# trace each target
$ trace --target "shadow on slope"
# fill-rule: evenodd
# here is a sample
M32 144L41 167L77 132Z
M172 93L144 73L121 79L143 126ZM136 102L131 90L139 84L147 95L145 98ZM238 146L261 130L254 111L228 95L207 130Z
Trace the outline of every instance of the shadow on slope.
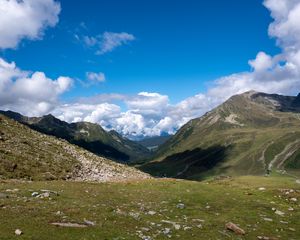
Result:
M161 161L151 162L141 166L140 169L145 172L152 174L153 176L164 177L170 177L184 179L194 179L199 180L203 178L203 174L207 173L208 170L211 170L221 163L226 159L227 153L232 147L230 146L225 147L223 146L213 146L205 149L197 148L168 156Z
M126 162L130 159L128 155L124 153L119 151L111 146L101 142L102 141L89 141L85 139L74 139L74 137L66 130L62 128L57 128L49 129L38 126L36 126L25 124L28 126L37 131L45 134L50 135L67 140L69 142L85 149L91 152L101 156L122 162Z
M83 148L91 152L99 155L99 151L101 148L101 155L107 158L114 159L115 159L121 162L128 162L129 160L129 156L126 154L117 150L114 148L99 141L95 141L75 140L70 140L70 143L74 144Z

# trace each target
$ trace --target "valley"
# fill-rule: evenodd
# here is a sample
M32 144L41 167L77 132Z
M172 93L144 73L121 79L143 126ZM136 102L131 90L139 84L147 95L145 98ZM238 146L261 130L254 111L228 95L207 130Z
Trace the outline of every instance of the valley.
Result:
M0 240L300 240L300 0L218 0L214 1L202 0L149 1L131 0L0 0Z
M1 112L0 117L0 228L0 239L111 239L115 240L128 239L157 240L162 239L295 239L299 239L300 199L300 130L298 97L289 97L252 92L234 96L223 104L197 119L193 119L185 125L174 135L163 139L147 139L149 144L159 144L158 150L150 151L140 144L124 138L115 131L106 132L100 125L83 122L77 123L66 123L50 115L39 118L29 118L13 112ZM124 161L107 151L108 147L131 157Z

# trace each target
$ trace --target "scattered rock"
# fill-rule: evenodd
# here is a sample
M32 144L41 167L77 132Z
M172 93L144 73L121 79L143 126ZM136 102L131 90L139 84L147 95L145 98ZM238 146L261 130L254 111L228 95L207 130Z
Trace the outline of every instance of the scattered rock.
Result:
M42 192L52 194L58 196L59 195L58 192L49 190L41 189L43 190L39 190Z
M31 193L32 198L33 197L40 198L50 198L51 194L57 196L58 196L58 193L53 191L47 190L41 190L40 193L36 191Z
M185 231L192 229L192 227L189 227L187 226L182 229Z
M180 230L181 226L180 224L175 224L173 225L175 229L176 230Z
M295 232L296 231L295 228L289 228L289 230Z
M181 227L179 223L178 225L178 223L166 220L162 220L161 222L169 224L172 224L175 229L175 230L179 230Z
M297 198L293 198L295 197L291 198L290 197L290 201L297 202Z
M263 220L270 222L272 222L274 220L270 218L263 218Z
M261 187L257 189L261 191L263 191L267 189L265 187Z
M50 192L46 192L42 193L36 196L36 197L41 198L49 198L50 196Z
M64 214L60 211L58 211L54 214L57 215L61 215Z
M275 214L282 216L286 215L285 214L284 212L277 210L276 209Z
M35 197L39 195L39 193L38 192L34 192L30 195L33 197Z
M206 221L202 219L201 219L192 219L193 222L201 222L202 223Z
M95 222L94 222L84 219L84 223L89 226L95 226L96 225Z
M286 221L280 221L280 223L284 224L288 224L288 222Z
M6 192L10 192L14 193L19 191L19 189L6 189Z
M163 234L168 235L171 231L171 229L169 228L165 228L164 227Z
M147 215L148 214L151 215L155 215L157 213L154 211L148 211Z
M151 240L153 239L149 236L143 236L142 234L141 239L144 240Z
M136 220L140 220L140 214L135 212L130 212L129 215L130 216Z
M185 204L181 203L179 203L178 205L177 203L177 208L182 209L186 208L185 207Z
M15 231L15 235L19 236L23 234L23 233L20 229L16 229Z
M54 222L53 223L49 223L52 225L62 227L67 227L80 228L84 228L88 226L85 224L71 223L65 222L67 223Z
M278 240L278 238L274 237L261 236L257 236L257 239L264 240Z
M245 231L241 228L239 227L235 224L231 222L229 222L225 224L226 229L230 230L234 232L239 235L245 235Z

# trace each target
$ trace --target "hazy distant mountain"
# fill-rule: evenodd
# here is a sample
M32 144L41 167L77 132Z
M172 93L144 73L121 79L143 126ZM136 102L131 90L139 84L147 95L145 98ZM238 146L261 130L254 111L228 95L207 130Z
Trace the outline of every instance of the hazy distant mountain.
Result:
M153 151L157 150L159 146L163 144L168 140L170 139L172 135L162 135L164 136L160 136L148 137L143 139L139 141L137 141L139 144L147 148L152 151Z
M106 132L100 125L86 122L70 123L59 120L50 114L42 117L30 117L22 116L21 114L10 111L0 111L3 114L19 122L27 125L31 128L40 132L58 137L66 140L72 143L82 147L96 154L122 162L132 162L149 156L150 152L147 148L137 143L124 138L114 131Z
M68 179L86 181L102 181L127 179L148 178L145 174L133 168L127 166L123 164L119 164L107 159L91 153L77 146L71 144L66 141L40 133L1 114L0 115L0 179L18 178L22 179L43 180Z
M156 155L155 160L143 166L143 169L158 175L174 176L176 177L198 179L215 174L230 174L234 175L247 174L263 174L276 169L292 171L295 169L300 169L300 94L296 97L290 96L283 96L275 94L268 94L251 91L243 94L234 96L218 107L201 117L190 121L186 124L168 141L159 148Z

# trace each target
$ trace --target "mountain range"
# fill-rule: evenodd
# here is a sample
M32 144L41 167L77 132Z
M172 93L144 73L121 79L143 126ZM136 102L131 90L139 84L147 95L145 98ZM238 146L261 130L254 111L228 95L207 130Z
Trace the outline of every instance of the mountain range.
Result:
M86 122L68 123L60 120L51 115L40 117L27 117L11 111L1 111L2 117L9 123L14 124L16 134L18 128L23 129L28 127L35 131L62 139L87 150L103 158L134 165L143 171L158 177L169 177L199 180L218 175L267 175L273 172L285 172L298 175L300 167L300 96L287 96L250 91L245 93L233 96L222 104L201 117L191 120L178 130L174 136L164 136L146 139L140 142L135 142L125 138L115 131L105 131L100 125ZM64 156L62 150L55 147L56 154L61 154L61 159L66 159L60 163L56 161L56 155L52 156L52 152L43 148L49 145L40 146L44 140L36 133L25 139L20 135L22 147L11 150L3 148L1 154L6 159L2 164L2 174L6 168L10 177L10 171L15 172L14 166L5 157L8 151L16 151L17 155L11 159L20 158L18 165L22 164L22 156L30 155L31 149L23 146L33 146L33 142L40 147L40 152L51 152L45 163L36 161L33 165L37 168L50 165L50 169L57 165L63 173L55 174L62 177L66 172L70 172L75 160ZM10 144L16 141L18 135L9 137L14 137ZM36 159L40 159L43 154L36 154ZM18 124L11 120L6 120L9 118L15 120ZM157 148L154 152L153 147Z
M300 169L300 93L297 97L263 93L252 91L242 94L233 96L221 105L199 118L193 119L186 124L172 137L164 144L159 147L152 161L141 166L142 170L146 171L158 176L162 176L193 179L202 179L214 175L257 175L268 174L274 170L279 171L287 171L291 174Z
M12 111L0 111L0 113L19 122L26 125L31 128L45 134L51 135L66 140L71 143L84 148L98 155L115 160L115 161L128 163L133 162L141 158L148 158L151 152L145 147L135 142L123 137L115 131L106 131L98 124L86 122L69 123L62 121L50 114L42 117L28 117Z

